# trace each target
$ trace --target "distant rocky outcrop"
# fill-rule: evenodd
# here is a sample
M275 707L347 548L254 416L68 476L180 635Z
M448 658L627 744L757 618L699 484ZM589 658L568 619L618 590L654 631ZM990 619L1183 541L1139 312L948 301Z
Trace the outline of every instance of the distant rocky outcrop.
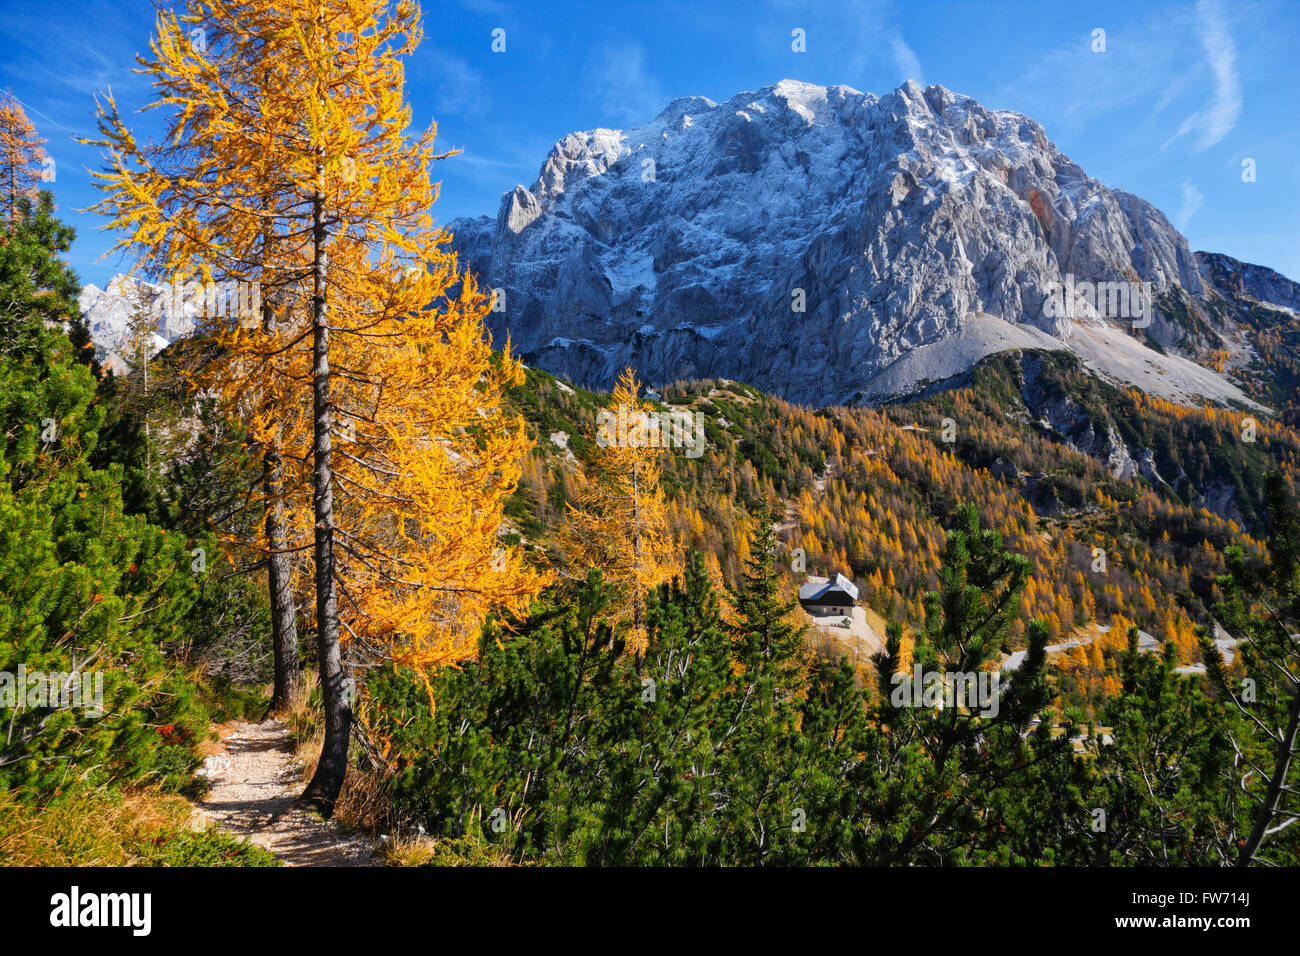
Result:
M155 323L151 349L157 352L175 340L191 333L196 328L195 317L203 307L201 302L186 301L184 296L175 295L170 287L150 283L125 275L117 275L102 289L93 284L84 285L79 296L80 313L86 320L96 347L97 357L105 368L119 374L129 371L131 364L128 345L131 319L141 305L152 313Z

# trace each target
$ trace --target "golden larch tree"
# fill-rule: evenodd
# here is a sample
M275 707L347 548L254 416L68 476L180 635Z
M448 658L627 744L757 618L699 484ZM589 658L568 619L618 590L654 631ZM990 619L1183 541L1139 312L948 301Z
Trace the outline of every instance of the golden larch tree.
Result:
M49 158L42 146L48 141L39 136L12 90L0 93L0 199L9 225L17 222L21 212L21 201L23 197L35 200Z
M436 126L410 138L410 109L403 101L403 61L421 40L419 7L380 0L194 1L183 18L160 15L153 59L143 67L167 84L161 102L173 106L195 150L208 156L181 190L190 190L196 178L212 185L198 197L199 215L174 223L164 202L178 180L135 144L110 103L103 124L114 162L105 177L115 224L171 268L193 267L184 232L200 235L214 248L241 250L223 260L223 277L283 276L281 309L273 321L212 323L217 354L207 381L244 414L254 437L276 446L291 486L301 478L312 496L293 529L308 530L325 727L321 759L301 802L330 814L346 772L354 682L366 664L385 659L427 670L473 654L471 635L490 605L524 603L544 582L499 535L504 503L515 487L527 441L523 423L503 409L502 392L521 378L519 362L491 352L482 323L491 303L460 268L428 211L438 196L429 174ZM226 56L246 56L252 66L222 68ZM190 43L191 24L206 32L204 45ZM302 496L285 498L296 510Z
M581 579L591 567L599 569L615 593L612 618L630 628L628 647L637 653L645 646L645 602L651 590L681 572L682 560L673 547L668 529L664 497L660 484L659 445L652 434L655 424L649 417L653 407L639 398L640 383L629 367L619 377L608 408L598 418L595 457L588 486L579 493L577 503L570 503L564 534L564 552L570 575Z
M183 23L170 15L159 17L151 57L138 57L138 72L151 78L157 97L149 108L167 110L163 138L157 143L140 143L123 121L110 91L100 107L100 139L86 140L107 150L108 170L96 175L107 196L92 208L111 217L120 248L137 256L136 270L164 283L176 304L198 298L200 331L207 333L209 347L186 352L194 386L213 389L224 400L226 413L250 424L250 438L262 461L261 496L250 496L245 508L264 510L260 541L223 533L227 545L257 554L266 568L271 612L274 683L270 712L287 707L299 684L294 576L303 542L291 540L292 498L309 501L310 473L289 474L282 451L295 431L311 431L309 365L300 349L305 333L307 241L301 222L305 201L290 169L278 161L271 147L295 125L257 106L256 84L289 79L287 71L270 69L269 45L256 35L225 30L229 10L196 4ZM235 339L237 325L258 333ZM238 380L240 388L216 386ZM297 522L310 532L311 520Z

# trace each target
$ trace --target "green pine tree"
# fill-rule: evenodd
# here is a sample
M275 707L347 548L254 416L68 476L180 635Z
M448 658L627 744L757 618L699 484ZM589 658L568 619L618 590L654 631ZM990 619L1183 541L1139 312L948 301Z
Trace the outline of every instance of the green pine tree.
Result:
M1281 473L1271 472L1265 478L1265 499L1269 516L1268 563L1255 567L1239 547L1226 549L1229 573L1218 580L1225 600L1216 607L1216 616L1237 639L1242 671L1240 678L1231 676L1209 634L1202 634L1201 647L1210 681L1227 708L1226 727L1235 757L1230 783L1243 794L1237 816L1229 824L1229 839L1235 846L1235 865L1244 866L1257 862L1293 866L1300 858L1300 803L1295 796L1300 786L1300 637L1300 513Z

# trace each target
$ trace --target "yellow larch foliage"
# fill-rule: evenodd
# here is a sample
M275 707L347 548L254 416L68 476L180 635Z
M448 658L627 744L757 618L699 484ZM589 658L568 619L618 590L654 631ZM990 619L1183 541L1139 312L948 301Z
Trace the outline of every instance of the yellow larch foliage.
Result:
M19 219L19 200L25 196L35 200L48 158L42 146L47 141L38 134L12 91L5 91L0 97L0 200L7 223L13 224Z
M651 440L643 416L653 408L638 397L641 385L631 367L620 374L608 409L601 413L596 436L597 449L589 486L578 495L576 504L570 503L563 548L570 575L582 579L590 568L599 568L615 593L612 618L628 628L628 646L635 654L645 646L644 607L649 591L681 572L681 557L669 546L664 497L660 482L659 450Z
M353 320L355 332L338 338L337 366L345 375L334 397L345 427L335 450L336 504L339 510L341 614L352 638L361 642L371 657L394 660L423 672L473 655L480 623L493 605L518 609L543 587L546 577L526 563L518 546L507 546L500 538L506 501L515 490L530 443L523 420L502 410L503 391L523 378L517 359L494 354L481 326L491 302L440 246L445 238L424 251L438 290L431 297L440 307L384 314L379 303ZM460 283L455 295L448 294L453 281Z

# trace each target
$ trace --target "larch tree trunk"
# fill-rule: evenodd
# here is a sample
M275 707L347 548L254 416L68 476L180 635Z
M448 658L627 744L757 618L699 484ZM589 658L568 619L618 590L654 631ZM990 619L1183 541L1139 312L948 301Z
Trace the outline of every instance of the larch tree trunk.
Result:
M274 686L268 714L279 714L290 706L302 682L299 667L296 610L290 585L291 575L290 557L286 550L287 531L282 493L283 483L282 460L278 450L270 449L264 455L263 489L267 499L265 519L265 536L267 551L268 587L271 607Z
M317 643L324 712L325 733L318 767L298 803L330 817L345 777L352 715L340 651L337 584L335 576L335 532L332 460L332 417L326 272L328 265L323 187L324 177L323 157L317 148L316 189L313 199L313 438L314 482L313 504Z

